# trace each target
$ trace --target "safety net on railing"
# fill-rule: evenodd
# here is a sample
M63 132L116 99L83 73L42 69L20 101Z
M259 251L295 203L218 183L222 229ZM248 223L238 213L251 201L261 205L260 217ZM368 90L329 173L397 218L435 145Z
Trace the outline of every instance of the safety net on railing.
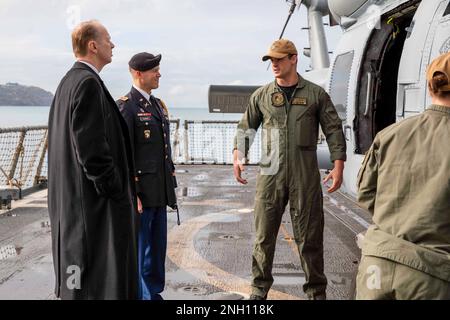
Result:
M185 131L183 136L184 140L182 144L184 147L184 158L181 162L188 163L228 164L233 164L233 155L234 139L236 132L238 121L185 121ZM248 156L250 164L255 164L259 162L261 153L260 140L260 135L257 133Z
M0 186L15 186L23 189L31 187L37 184L46 177L47 173L46 157L47 141L47 127L25 127L23 128L18 128L0 129Z
M0 186L16 186L24 189L34 186L47 179L47 127L28 127L26 128L18 128L0 129ZM238 121L185 121L184 126L180 126L180 120L171 120L171 142L173 159L176 164L232 164L233 160L232 149ZM249 154L249 164L258 164L261 153L260 146L260 135L257 133Z

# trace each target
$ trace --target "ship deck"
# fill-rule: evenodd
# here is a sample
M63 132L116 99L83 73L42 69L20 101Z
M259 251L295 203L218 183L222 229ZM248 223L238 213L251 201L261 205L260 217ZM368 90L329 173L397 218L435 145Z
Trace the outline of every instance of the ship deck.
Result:
M165 300L235 300L247 298L250 293L252 247L255 233L253 221L253 208L257 166L248 166L246 173L249 184L245 186L239 185L233 177L232 166L208 165L178 165L177 170L179 185L177 190L181 219L181 226L176 225L176 212L168 212L168 248L166 266L166 288L162 295ZM50 227L47 206L47 190L42 190L13 203L12 211L0 211L0 299L14 300L19 299L54 299L53 290L54 280L50 238ZM370 216L351 199L340 192L331 195L324 193L325 220L324 241L325 271L328 278L327 299L352 299L354 295L354 283L361 252L356 243L356 235L365 230L370 223ZM288 209L284 215L279 233L273 268L274 284L268 299L306 299L302 289L304 278L294 240Z

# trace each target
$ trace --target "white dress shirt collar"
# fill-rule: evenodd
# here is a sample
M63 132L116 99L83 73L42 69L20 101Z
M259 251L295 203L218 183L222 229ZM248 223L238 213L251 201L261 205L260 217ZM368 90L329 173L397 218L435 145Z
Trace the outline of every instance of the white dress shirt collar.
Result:
M135 85L133 83L133 87L140 93L141 93L142 96L150 102L150 94L141 89Z
M100 76L99 72L96 67L95 67L91 64L85 61L79 60L77 61L80 62L88 66L99 76Z

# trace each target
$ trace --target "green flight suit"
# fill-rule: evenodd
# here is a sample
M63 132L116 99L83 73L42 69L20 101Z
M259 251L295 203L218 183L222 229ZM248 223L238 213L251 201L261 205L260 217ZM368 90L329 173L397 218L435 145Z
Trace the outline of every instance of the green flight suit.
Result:
M393 125L380 132L366 155L358 175L358 201L373 214L374 225L369 228L365 236L362 251L363 256L357 279L357 299L450 299L450 150L448 143L450 136L450 108L433 104L423 113Z
M306 281L303 288L308 295L317 295L325 293L327 282L324 272L323 257L323 234L324 222L322 192L316 152L320 124L327 140L331 155L331 160L346 160L346 144L342 129L342 123L328 94L320 87L299 76L299 81L290 102L275 81L257 90L251 97L246 111L238 126L238 131L234 147L247 155L251 142L251 138L242 133L250 129L257 130L261 125L263 130L262 147L266 146L267 155L276 149L275 155L268 161L263 159L260 164L261 168L257 178L255 206L255 216L256 236L253 254L252 267L253 278L252 285L253 295L265 297L273 283L272 267L277 236L286 206L289 203L294 235ZM276 162L274 171L270 168ZM274 139L270 138L275 132Z

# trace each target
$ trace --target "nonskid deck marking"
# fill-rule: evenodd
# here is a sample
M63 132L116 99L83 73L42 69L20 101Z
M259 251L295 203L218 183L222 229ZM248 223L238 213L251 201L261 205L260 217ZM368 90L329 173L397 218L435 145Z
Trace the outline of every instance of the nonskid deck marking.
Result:
M195 235L203 228L209 224L215 222L219 222L225 219L229 221L231 216L243 215L234 209L215 213L206 214L186 221L180 226L173 227L169 233L168 238L168 258L181 269L199 279L217 288L221 289L225 292L241 292L249 295L251 292L250 281L244 279L227 272L204 259L195 249L194 242ZM267 298L277 300L300 300L299 297L291 295L271 289Z
M353 220L366 229L370 226L370 224L350 209L343 205L339 203L339 201L335 199L331 196L329 195L325 195L324 198L331 202L331 204L335 205L341 212ZM336 217L335 213L332 215ZM342 222L342 219L338 219L341 220ZM330 210L327 211L330 212Z

